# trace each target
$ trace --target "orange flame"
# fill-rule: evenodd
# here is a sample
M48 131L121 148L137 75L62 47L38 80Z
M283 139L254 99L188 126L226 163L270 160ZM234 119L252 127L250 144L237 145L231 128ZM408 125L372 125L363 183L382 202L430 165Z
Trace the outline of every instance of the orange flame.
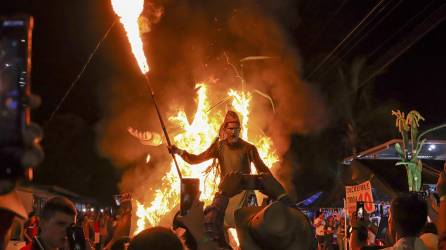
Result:
M131 1L127 0L112 0L112 7L116 14L120 17L120 21L123 25L125 30L126 30L127 36L131 46L131 50L135 57L137 61L139 67L142 73L145 74L149 71L149 67L146 58L144 54L143 45L140 35L138 23L138 19L143 9L144 5L144 0L135 0Z
M219 127L223 119L223 115L217 111L211 116L205 111L210 109L206 83L198 84L197 110L191 124L184 111L180 111L168 119L183 131L173 137L174 144L193 153L199 153L205 150L214 140L218 134ZM170 171L163 176L161 187L154 192L152 201L136 201L137 227L133 234L140 232L149 226L157 226L164 217L172 212L178 205L180 196L179 192L180 182L177 176L175 165L172 160ZM138 23L138 19L144 7L144 0L112 0L113 9L118 16L125 29L131 46L131 50L135 57L141 71L144 75L149 72L149 66L145 57ZM200 178L201 199L206 205L210 203L220 180L214 171L207 175L203 173L212 164L211 160L196 165L190 166L178 157L178 162L184 177ZM249 92L238 92L231 89L228 94L233 100L231 104L233 109L241 115L242 129L242 138L249 141L248 131L249 119L249 108L252 96ZM280 160L273 149L271 139L265 136L258 136L251 141L257 146L260 155L267 166L271 167ZM140 141L148 143L143 136ZM134 131L135 137L142 137Z
M199 83L196 87L198 88L196 101L197 105L197 110L191 123L189 122L184 111L179 111L176 115L169 117L169 121L173 123L181 132L173 136L174 144L195 154L200 153L206 149L215 139L218 135L218 131L224 117L222 111L216 111L211 115L206 112L210 107L208 95L208 86L204 83ZM179 189L180 183L176 173L175 167L172 160L170 170L163 176L161 186L155 191L152 201L137 201L137 227L133 234L135 234L150 226L158 226L162 219L176 210L180 199ZM246 140L251 141L258 149L260 155L267 166L271 167L280 160L273 148L271 139L263 135L255 137L251 140L248 136L250 103L252 96L249 92L242 92L231 90L227 94L233 98L232 109L240 115L243 130L241 137ZM212 171L206 176L205 171L212 163L212 159L203 163L191 166L178 157L177 159L184 176L187 177L199 178L200 182L201 200L207 205L211 203L214 194L220 180Z

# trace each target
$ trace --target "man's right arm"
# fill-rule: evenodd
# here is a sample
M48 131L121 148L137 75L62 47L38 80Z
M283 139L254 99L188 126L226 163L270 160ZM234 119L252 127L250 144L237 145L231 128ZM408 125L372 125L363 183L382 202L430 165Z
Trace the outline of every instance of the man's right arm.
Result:
M218 154L218 141L216 140L215 142L210 145L210 147L203 152L197 155L186 152L188 151L182 150L174 150L170 149L169 151L180 155L183 159L185 161L190 164L197 164L213 158L217 158ZM175 148L177 147L173 146L171 146Z

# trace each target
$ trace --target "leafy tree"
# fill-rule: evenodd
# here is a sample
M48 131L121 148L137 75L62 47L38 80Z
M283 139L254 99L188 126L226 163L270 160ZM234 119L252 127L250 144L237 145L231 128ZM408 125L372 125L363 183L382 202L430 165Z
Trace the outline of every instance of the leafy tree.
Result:
M364 80L368 78L372 73L372 69L366 64L365 58L358 58L353 60L350 65L342 65L337 69L334 77L332 77L332 84L324 90L328 93L329 107L332 107L331 112L334 129L338 131L342 131L341 138L343 151L339 156L343 158L349 155L356 155L361 151L380 143L393 137L393 132L391 128L392 120L388 116L392 109L392 104L386 103L380 103L376 100L374 91L373 80L364 85ZM328 81L321 84L327 85Z

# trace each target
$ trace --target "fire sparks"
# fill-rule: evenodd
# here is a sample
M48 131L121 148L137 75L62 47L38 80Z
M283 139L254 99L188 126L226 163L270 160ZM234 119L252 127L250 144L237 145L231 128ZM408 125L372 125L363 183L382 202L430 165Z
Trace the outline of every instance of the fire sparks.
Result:
M137 61L139 67L142 73L145 74L149 72L149 67L146 58L144 54L143 45L140 35L138 23L138 19L143 9L144 5L144 0L112 0L112 6L115 13L120 17L120 21L123 25L126 31L127 35L129 41L131 46L131 50L135 57Z
M210 106L208 87L205 83L201 83L197 85L197 99L196 97L197 110L191 123L189 122L184 111L179 111L168 120L182 131L173 137L174 143L180 148L186 149L189 152L197 154L205 150L215 140L218 135L219 128L223 120L223 112L214 111L216 112L211 114L206 112ZM150 226L158 225L164 217L178 210L178 205L180 198L179 189L180 183L176 173L175 167L172 160L169 170L162 179L162 184L155 192L152 201L137 202L137 227L133 234L135 234ZM250 103L253 96L248 92L240 92L233 90L229 90L228 95L232 97L231 109L239 113L243 129L241 137L246 140L254 144L258 149L260 155L267 166L271 167L280 160L274 150L271 139L265 136L258 136L248 137ZM187 177L199 178L201 195L200 199L207 205L211 202L217 187L220 180L213 171L205 175L207 168L212 164L212 160L199 164L191 166L178 157L178 162L184 176Z

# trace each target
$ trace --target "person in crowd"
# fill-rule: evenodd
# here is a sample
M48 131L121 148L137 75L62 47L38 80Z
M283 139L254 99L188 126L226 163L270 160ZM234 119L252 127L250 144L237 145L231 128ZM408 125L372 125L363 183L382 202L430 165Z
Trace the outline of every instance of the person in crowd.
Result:
M95 210L90 210L87 215L83 224L83 228L85 237L88 242L95 248L93 249L100 249L104 246L101 245L101 230L102 214L98 212Z
M105 211L102 222L101 223L101 244L103 247L106 246L111 239L113 235L113 220L111 216L109 211Z
M25 222L24 226L25 230L24 231L24 236L26 243L27 244L33 240L33 238L37 236L38 235L39 219L37 215L33 212L31 212L28 216L29 219Z
M6 249L8 243L10 238L10 233L14 218L18 217L22 219L27 219L27 215L26 211L15 190L15 183L9 180L0 180L0 250Z
M98 233L97 233L99 241L98 243L98 247L97 247L99 250L103 248L105 245L105 241L108 234L107 229L107 219L105 213L101 211L102 212L98 213L97 222L96 224L97 226Z
M156 227L144 230L130 240L128 250L148 249L177 250L175 249L206 250L211 250L222 249L206 235L204 228L204 216L203 203L196 199L192 204L187 215L177 215L174 221L177 231L162 227ZM121 236L126 223L122 221L123 216L118 222L115 234L113 238L117 238L121 237L120 239L111 241L111 248L107 247L104 249L121 250L127 249L124 246L128 238ZM184 238L186 233L194 243L193 247L191 249L187 244L187 239Z
M312 228L311 223L305 215L299 210L289 206L285 203L281 201L275 201L269 205L256 207L245 207L237 209L235 214L236 228L241 250L260 250L264 249L287 250L309 250L315 248L314 236L314 232Z
M420 236L419 237L424 244L428 250L437 250L438 248L438 233L436 225L433 223L427 223L420 234Z
M351 231L351 236L349 241L350 249L355 250L361 250L368 246L367 244L368 236L368 231L367 226L363 225L356 224L356 226L351 228L352 232Z
M325 226L325 222L324 213L321 211L319 211L316 215L315 219L314 220L313 225L315 229L316 233L316 237L318 244L318 250L320 250L325 249L324 245L324 241L325 229L324 231Z
M173 229L180 238L183 239L184 244L186 245L189 250L196 250L197 248L197 241L195 237L192 234L186 225L179 220L180 212L180 211L174 216L173 223ZM198 222L202 222L204 220L197 219L196 221ZM203 218L204 216L204 212L202 216ZM200 211L203 211L203 207L202 210Z
M333 238L335 226L335 221L333 215L330 215L327 219L324 229L325 230L324 239L324 243L325 249L330 250L334 249L333 248Z
M345 217L339 216L339 222L337 225L336 231L338 248L340 250L344 250L346 249L345 244L345 235L346 237L345 230Z
M371 222L370 221L368 228L367 226L368 232L368 238L367 242L369 246L371 246L375 245L377 241L376 236L376 235L378 231L378 227L375 223Z
M105 245L103 249L106 250L114 248L115 249L122 249L119 247L123 247L125 242L127 241L127 244L130 240L130 236L126 232L127 225L130 225L131 221L131 215L127 215L129 216L123 216L118 218L117 224L113 234L113 236L109 242Z
M206 233L204 225L205 221L204 208L204 203L196 199L193 202L189 211L186 215L176 215L174 222L174 227L178 236L183 239L184 243L189 249L194 250L204 250L225 249L220 247L219 247L217 243L212 240ZM227 249L231 249L228 246Z
M101 249L101 245L99 244L101 243L100 238L100 218L101 214L99 212L95 211L93 211L92 218L92 222L94 234L92 245L93 245L94 249L99 250Z
M86 241L89 242L90 245L94 246L94 239L95 235L94 228L94 212L90 211L87 211L85 214L82 227L83 227L83 230Z
M438 241L439 241L438 245L438 249L441 250L446 250L446 162L445 162L443 171L441 171L437 184L437 190L440 197L440 202L438 212L438 219L437 223L438 233Z
M45 204L41 212L40 228L40 232L38 236L34 238L32 242L21 249L22 250L54 250L64 248L68 249L67 231L68 227L72 226L76 221L77 212L73 203L68 198L58 196L48 200Z
M426 248L421 240L417 237L426 223L427 217L427 203L415 194L409 193L407 194L401 194L392 200L389 215L389 223L388 230L394 242L395 242L393 246L385 248L387 250L399 249L416 250L425 250ZM351 246L353 250L362 249L354 245L354 242L358 241L358 234L353 230L351 237L352 237L353 245ZM354 229L363 226L360 221L369 221L367 220L358 220L352 218L352 228Z
M116 248L123 245L122 242L130 238L130 231L132 215L131 198L130 196L125 198L125 200L121 204L121 208L119 214L117 214L114 222L112 238L105 246L104 249L110 249L114 246Z
M358 219L356 212L351 215L351 233L350 237L349 242L350 249L355 250L375 250L385 248L382 246L376 245L374 241L370 239L371 237L371 230L370 228L374 226L370 221L369 215L366 212L363 219ZM373 239L376 238L373 233Z
M149 249L154 250L183 250L185 249L181 241L175 233L170 229L163 227L153 227L142 231L134 237L132 238L128 247L128 250L145 250Z

